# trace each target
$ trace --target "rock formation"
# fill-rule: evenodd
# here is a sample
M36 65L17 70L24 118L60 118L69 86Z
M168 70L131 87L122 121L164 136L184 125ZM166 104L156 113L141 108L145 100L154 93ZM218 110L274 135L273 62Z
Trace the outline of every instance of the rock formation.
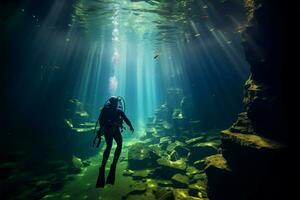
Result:
M123 197L127 199L196 199L207 199L206 189L207 179L204 172L205 162L205 158L212 155L217 154L220 142L220 133L218 129L210 132L202 132L200 122L191 118L186 109L184 116L182 114L185 107L181 105L184 98L180 89L170 89L168 95L173 98L167 98L167 103L162 105L157 109L154 119L147 124L145 135L141 137L141 142L133 144L128 148L128 169L124 170L123 176L131 176L136 185L144 185L138 191L134 188ZM186 105L189 102L185 100Z
M222 131L221 136L222 146L222 154L211 156L205 159L206 164L205 169L208 179L208 197L212 200L221 200L228 199L232 200L263 199L293 199L293 189L298 185L288 180L298 176L297 162L296 158L290 160L288 156L292 156L289 146L288 147L292 135L296 141L297 137L290 133L291 129L287 119L288 113L286 109L290 105L286 105L287 92L283 90L286 84L280 79L283 75L281 74L285 57L282 47L288 47L282 43L285 35L282 31L278 29L287 27L282 23L286 20L282 13L282 4L277 1L271 2L260 0L256 1L250 0L246 0L245 5L248 10L248 25L242 34L244 47L246 58L251 67L251 74L245 85L245 94L244 98L245 112L239 114L237 121L228 130Z

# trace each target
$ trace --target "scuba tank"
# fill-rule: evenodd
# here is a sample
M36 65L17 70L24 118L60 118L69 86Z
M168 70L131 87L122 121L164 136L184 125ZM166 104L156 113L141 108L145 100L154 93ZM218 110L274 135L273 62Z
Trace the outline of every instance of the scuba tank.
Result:
M117 97L119 102L118 101L119 105L119 107L124 113L125 111L125 101L123 97L119 96Z
M118 99L118 108L121 109L124 113L125 111L125 101L123 97L119 96L117 97ZM123 119L120 118L119 121L119 125L121 130L119 131L124 132L122 131L126 130L126 127L123 126Z
M110 98L105 102L104 107L107 106L108 106L112 103L109 101L113 98L117 98L117 108L123 110L121 111L125 112L125 101L123 97L119 96L115 97L114 96ZM96 148L98 148L101 142L101 138L104 133L102 128L100 126L100 128L97 132L93 141L93 147L95 147L95 143L96 145ZM120 118L118 124L121 130L122 133L124 129L126 129L123 125L123 119ZM97 127L99 120L99 118L98 118L95 125L94 130L94 135L96 132ZM97 141L97 145L96 142ZM97 140L98 139L98 142Z

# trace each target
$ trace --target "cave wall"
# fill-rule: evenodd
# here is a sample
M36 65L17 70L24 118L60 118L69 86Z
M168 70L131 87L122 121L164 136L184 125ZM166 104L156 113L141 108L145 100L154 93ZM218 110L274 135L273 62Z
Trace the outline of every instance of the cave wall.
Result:
M207 158L206 173L208 177L208 195L211 200L216 199L294 199L300 194L296 191L299 187L299 151L298 147L299 142L298 129L297 125L299 121L298 92L299 83L295 82L299 73L297 68L299 51L295 48L298 44L298 31L295 25L298 18L297 13L298 5L287 5L280 1L254 0L245 0L244 4L247 9L247 16L248 24L242 35L242 43L247 60L251 67L251 74L245 85L245 92L243 101L245 108L245 112L239 114L237 121L227 130L221 132L222 144L222 154Z

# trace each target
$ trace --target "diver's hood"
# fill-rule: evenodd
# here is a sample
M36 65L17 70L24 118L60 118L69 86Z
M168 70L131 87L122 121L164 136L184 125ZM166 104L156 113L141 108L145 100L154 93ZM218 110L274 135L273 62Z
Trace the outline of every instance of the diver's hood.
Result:
M111 96L113 97L110 97L108 101L109 101L110 105L114 105L117 106L119 102L119 98L115 96Z
M120 109L124 111L125 113L125 102L123 97L119 96L112 96L106 101L105 106L110 107L115 107Z

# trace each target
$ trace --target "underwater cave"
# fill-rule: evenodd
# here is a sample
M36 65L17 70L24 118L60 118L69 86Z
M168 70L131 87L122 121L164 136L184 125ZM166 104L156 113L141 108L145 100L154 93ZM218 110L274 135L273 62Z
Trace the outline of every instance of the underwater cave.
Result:
M250 0L54 0L3 0L0 5L0 47L1 129L0 198L10 200L21 199L93 199L114 200L118 199L181 200L185 199L204 200L231 200L300 199L299 188L299 143L299 68L299 5L280 1Z

